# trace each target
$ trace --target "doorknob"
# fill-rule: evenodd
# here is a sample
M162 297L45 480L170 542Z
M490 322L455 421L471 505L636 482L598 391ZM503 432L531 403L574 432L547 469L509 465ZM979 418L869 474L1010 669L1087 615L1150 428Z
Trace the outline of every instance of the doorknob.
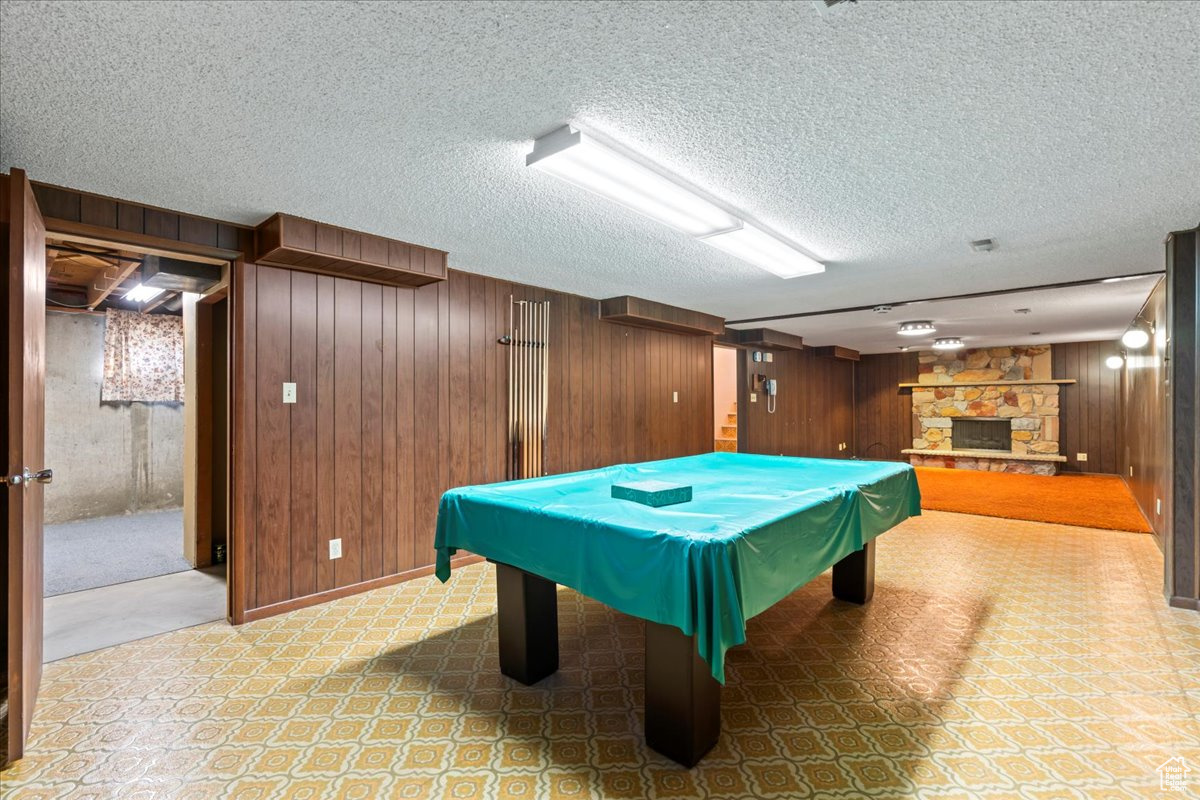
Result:
M35 472L25 469L22 473L9 476L4 481L13 486L19 486L35 482L45 484L50 484L53 479L53 473L52 469L43 469Z

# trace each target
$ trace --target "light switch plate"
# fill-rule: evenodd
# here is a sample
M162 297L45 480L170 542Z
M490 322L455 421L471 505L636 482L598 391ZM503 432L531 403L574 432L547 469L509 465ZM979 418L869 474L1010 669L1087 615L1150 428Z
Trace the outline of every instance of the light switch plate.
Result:
M678 391L673 391L673 403L677 403L679 402L679 398Z
M773 363L773 353L769 352L764 353L764 358L767 363Z
M292 382L286 382L282 384L283 388L283 403L288 404L292 404L296 403L297 394L296 383Z
M1161 498L1156 498L1156 515L1161 515L1162 511L1162 507Z
M342 557L342 547L341 538L329 540L329 558L332 560L338 559Z
M756 403L757 401L757 394L755 393L750 393L750 402L752 403Z
M1077 453L1077 461L1082 462L1086 462L1088 459L1088 453Z
M760 351L752 351L752 361L756 363L763 361L763 353Z

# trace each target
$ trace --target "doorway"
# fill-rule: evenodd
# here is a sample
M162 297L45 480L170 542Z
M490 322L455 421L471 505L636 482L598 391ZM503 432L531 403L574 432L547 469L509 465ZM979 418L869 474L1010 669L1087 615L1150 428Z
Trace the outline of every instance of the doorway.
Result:
M201 623L225 619L228 614L226 561L228 356L227 265L195 262L181 255L147 251L93 239L82 242L52 234L47 238L45 430L45 459L55 470L54 481L45 487L43 658L46 662Z
M713 408L714 452L738 452L737 373L738 352L736 348L714 345L713 352Z

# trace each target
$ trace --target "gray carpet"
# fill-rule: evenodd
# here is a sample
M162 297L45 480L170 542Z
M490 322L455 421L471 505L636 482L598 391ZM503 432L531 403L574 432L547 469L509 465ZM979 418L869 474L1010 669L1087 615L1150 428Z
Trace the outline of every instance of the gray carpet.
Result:
M188 570L193 567L183 558L183 536L182 509L147 512L127 516L99 518L44 526L45 579L44 596L51 596Z

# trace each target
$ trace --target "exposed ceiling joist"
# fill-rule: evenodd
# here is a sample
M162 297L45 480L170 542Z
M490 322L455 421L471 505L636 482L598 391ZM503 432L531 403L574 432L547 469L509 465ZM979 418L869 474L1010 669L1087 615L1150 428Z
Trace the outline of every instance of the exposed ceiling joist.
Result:
M141 265L136 261L122 261L115 266L106 268L100 279L89 285L87 289L87 301L89 308L93 309L102 302Z

